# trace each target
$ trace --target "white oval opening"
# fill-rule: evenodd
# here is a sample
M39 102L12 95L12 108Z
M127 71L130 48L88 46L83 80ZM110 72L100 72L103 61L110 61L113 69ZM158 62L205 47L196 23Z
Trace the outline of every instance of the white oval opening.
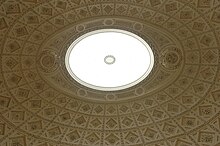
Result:
M153 53L149 45L141 38L135 34L127 31L116 29L101 29L84 34L73 42L68 49L66 56L65 61L66 66L69 73L76 81L83 85L93 89L107 91L113 91L120 90L128 88L137 84L147 77L151 71L153 67L154 63L154 58Z

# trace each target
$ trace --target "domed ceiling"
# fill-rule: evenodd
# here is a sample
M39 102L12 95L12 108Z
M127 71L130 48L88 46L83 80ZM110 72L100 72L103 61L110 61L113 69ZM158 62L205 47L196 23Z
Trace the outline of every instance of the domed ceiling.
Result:
M220 136L220 67L219 63L220 37L220 0L215 0L0 0L0 103L0 146L72 146L76 145L89 146L99 145L136 146L219 146ZM74 40L86 33L96 30L109 28L126 30L143 38L151 47L155 57L154 67L150 75L137 85L123 90L115 91L101 91L88 88L78 83L69 75L65 65L65 55L68 48Z

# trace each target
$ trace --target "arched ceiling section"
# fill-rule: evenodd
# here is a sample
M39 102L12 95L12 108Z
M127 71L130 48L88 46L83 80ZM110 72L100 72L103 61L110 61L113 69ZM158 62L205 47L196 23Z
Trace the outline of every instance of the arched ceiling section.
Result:
M220 132L220 74L219 70L220 32L220 0L214 0L0 0L0 108L0 146L45 146L100 145L137 146L141 145L152 146L219 146ZM133 87L124 90L112 92L105 92L87 88L74 81L67 72L64 62L65 53L70 44L79 36L91 31L106 28L114 28L126 30L137 34L150 44L155 56L155 65L153 71L145 80Z

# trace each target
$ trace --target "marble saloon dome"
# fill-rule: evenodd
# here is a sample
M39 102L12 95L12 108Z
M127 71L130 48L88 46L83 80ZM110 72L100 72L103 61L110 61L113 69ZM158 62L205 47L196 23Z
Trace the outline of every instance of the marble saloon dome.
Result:
M0 146L220 146L220 25L220 0L214 0L0 0Z

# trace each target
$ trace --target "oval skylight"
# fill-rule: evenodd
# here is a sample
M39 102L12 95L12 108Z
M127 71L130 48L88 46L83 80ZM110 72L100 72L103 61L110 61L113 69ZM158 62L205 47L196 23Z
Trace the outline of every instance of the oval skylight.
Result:
M107 91L113 91L120 90L128 88L137 84L147 77L151 71L153 67L154 62L154 58L153 53L149 45L141 38L135 34L127 31L116 29L101 29L84 34L73 42L68 49L66 56L65 61L66 66L69 73L76 81L83 85L93 89Z

